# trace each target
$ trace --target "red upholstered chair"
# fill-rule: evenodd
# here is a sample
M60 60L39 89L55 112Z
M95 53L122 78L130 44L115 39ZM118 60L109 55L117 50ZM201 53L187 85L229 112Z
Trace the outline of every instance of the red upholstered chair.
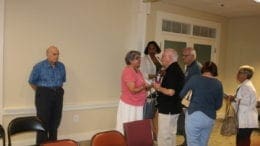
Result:
M111 130L113 131L108 131L100 132L94 135L91 140L91 146L127 146L125 139L125 138L119 131Z
M126 137L126 141L128 146L153 146L152 132L151 125L151 120L149 119L144 119L146 120L141 120L130 122L125 123L123 124L125 137Z
M41 146L79 146L79 145L76 141L69 139L61 139L63 140L59 140L46 142L40 145Z

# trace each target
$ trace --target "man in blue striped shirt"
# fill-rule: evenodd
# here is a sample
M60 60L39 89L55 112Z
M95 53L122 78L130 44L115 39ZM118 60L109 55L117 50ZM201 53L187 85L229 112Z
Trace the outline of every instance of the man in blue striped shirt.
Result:
M61 119L62 113L63 99L64 91L62 87L64 82L66 81L66 73L64 64L58 61L59 57L59 52L58 48L54 46L50 46L46 51L47 59L44 60L38 63L34 66L29 79L29 83L35 91L35 103L37 112L37 116L42 120L46 128L47 133L37 132L37 138L36 143L39 144L45 141L52 140L57 140L57 130L59 126Z

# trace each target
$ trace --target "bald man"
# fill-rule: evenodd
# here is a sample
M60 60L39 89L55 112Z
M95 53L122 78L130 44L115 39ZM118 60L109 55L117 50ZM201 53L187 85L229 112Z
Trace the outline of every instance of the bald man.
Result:
M196 51L194 48L188 47L186 48L184 48L182 54L183 63L184 63L186 67L185 72L185 82L187 82L190 78L191 76L196 75L200 75L201 73L201 67L202 65L195 59L197 58Z
M177 121L179 114L181 111L181 105L180 101L179 94L184 84L184 75L177 61L178 59L178 55L177 53L174 49L168 48L163 51L161 62L165 71L165 73L162 79L162 83L155 83L154 82L153 87L158 93L158 110L159 114L158 119L158 146L175 146L176 144Z
M43 122L46 128L47 133L39 132L37 134L37 138L36 143L39 144L46 141L51 140L57 140L57 130L60 124L62 113L63 99L64 91L62 87L64 82L66 81L66 73L64 64L58 61L59 57L59 49L54 46L50 46L46 51L47 59L44 60L38 63L34 66L29 78L29 83L35 91L35 103L36 107L37 115Z
M201 73L201 64L196 60L197 56L196 51L194 48L188 47L183 49L182 54L183 63L185 64L185 83L194 75L200 75ZM184 142L180 145L177 146L187 146L186 138L185 127L185 111L183 111L180 115L178 121L178 134L183 135L184 137Z

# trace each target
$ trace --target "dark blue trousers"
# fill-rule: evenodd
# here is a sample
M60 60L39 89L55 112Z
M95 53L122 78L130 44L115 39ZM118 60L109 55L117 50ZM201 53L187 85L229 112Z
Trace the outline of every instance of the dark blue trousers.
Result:
M36 143L39 144L46 141L53 140L57 140L57 130L60 124L61 119L62 115L63 99L64 91L62 87L53 88L43 87L37 87L36 92L35 102L37 113L37 117L38 117L42 120L44 125L46 129L46 132L38 132L37 134L37 138Z

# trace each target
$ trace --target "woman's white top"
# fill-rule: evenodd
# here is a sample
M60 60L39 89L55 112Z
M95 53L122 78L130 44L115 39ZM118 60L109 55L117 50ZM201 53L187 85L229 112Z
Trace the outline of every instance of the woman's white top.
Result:
M155 76L156 72L156 67L151 58L149 55L144 55L146 56L142 57L140 69L147 83L151 83L153 81L149 79L149 74L154 74ZM159 62L161 61L156 57Z
M236 101L240 100L240 103L238 109L238 116L239 128L258 128L258 114L256 106L257 102L256 91L254 86L251 81L252 80L245 80L244 82L240 84L238 90L236 94ZM238 103L239 102L235 102L235 106L237 107Z

